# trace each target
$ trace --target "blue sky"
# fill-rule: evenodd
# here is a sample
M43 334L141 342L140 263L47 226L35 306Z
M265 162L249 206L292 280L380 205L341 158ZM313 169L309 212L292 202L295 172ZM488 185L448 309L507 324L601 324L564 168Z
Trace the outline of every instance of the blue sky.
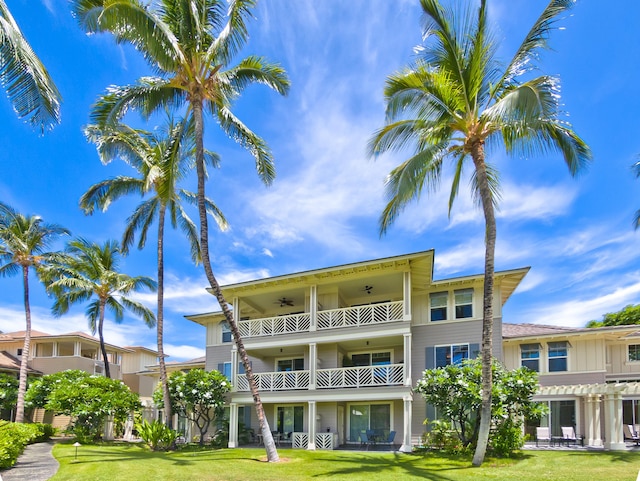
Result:
M447 203L450 174L446 171L440 191L409 206L384 238L378 236L377 218L384 206L384 177L404 157L394 154L371 161L365 154L367 140L384 122L383 86L385 77L413 60L413 47L421 42L418 0L295 0L262 0L255 12L256 20L250 24L251 39L243 54L256 53L283 64L292 81L291 93L284 98L260 86L252 87L236 105L235 113L271 145L279 174L271 188L260 185L250 156L219 132L213 122L207 123L206 146L222 155L222 168L212 174L207 191L228 218L232 228L223 234L212 230L211 247L215 271L223 284L435 248L436 279L483 272L483 217L464 190L448 219ZM561 77L563 105L573 126L594 151L594 162L587 171L574 180L558 155L510 158L493 151L489 159L501 171L502 201L498 217L497 270L531 266L531 271L504 309L504 321L577 326L638 301L640 292L639 232L632 230L633 213L640 207L639 183L630 170L640 151L637 80L640 76L640 2L608 2L580 1L552 37L553 51L544 53L540 62L543 72ZM74 235L97 241L120 238L125 220L140 199L119 200L106 212L87 217L78 208L78 199L91 184L115 175L133 173L121 161L103 167L93 147L81 135L91 105L108 85L126 85L151 72L135 50L115 44L109 35L85 36L71 17L66 0L7 0L9 8L63 94L62 123L42 138L14 116L7 99L0 100L2 128L0 199L26 214L36 214L70 229ZM217 310L214 298L205 292L206 280L200 267L192 266L187 245L179 233L168 232L166 276L166 350L174 361L204 355L205 329L184 319L184 315ZM490 14L504 60L508 59L547 2L540 0L490 0ZM50 313L51 300L34 280L32 284L33 329L54 333L88 329L82 307L57 320ZM0 331L23 330L24 318L20 278L0 278ZM155 347L155 334L136 319L128 318L120 326L108 321L104 331L108 343ZM155 276L153 238L144 251L133 251L121 265L130 274ZM138 296L152 308L154 294ZM136 115L126 119L142 126Z

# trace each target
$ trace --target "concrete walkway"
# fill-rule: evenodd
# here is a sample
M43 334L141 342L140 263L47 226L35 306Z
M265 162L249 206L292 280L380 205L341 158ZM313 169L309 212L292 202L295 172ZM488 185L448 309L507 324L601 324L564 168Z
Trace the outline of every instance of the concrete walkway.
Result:
M52 450L54 445L54 441L50 441L26 446L25 450L13 467L0 472L0 481L45 481L53 477L59 468L59 464L52 454Z

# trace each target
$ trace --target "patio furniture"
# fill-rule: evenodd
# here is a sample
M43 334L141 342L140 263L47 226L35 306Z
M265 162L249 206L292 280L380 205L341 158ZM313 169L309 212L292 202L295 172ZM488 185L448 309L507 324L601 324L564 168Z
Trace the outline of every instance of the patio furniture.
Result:
M540 441L546 441L550 446L551 442L551 439L550 428L548 427L537 427L536 430L536 446L538 446Z
M380 444L386 444L395 449L394 438L395 440L396 431L390 431L390 432L388 436L385 440L380 441Z
M577 444L579 441L583 447L584 443L584 436L579 436L581 437L576 436L575 430L573 426L565 426L561 427L562 433L562 438L564 443L568 445L571 444Z
M636 430L635 430L633 425L623 425L624 434L624 438L627 439L631 440L634 442L636 446L640 445L640 436Z
M372 444L372 442L369 438L367 434L367 432L362 432L360 433L361 447L366 446L367 451L368 450L370 445Z

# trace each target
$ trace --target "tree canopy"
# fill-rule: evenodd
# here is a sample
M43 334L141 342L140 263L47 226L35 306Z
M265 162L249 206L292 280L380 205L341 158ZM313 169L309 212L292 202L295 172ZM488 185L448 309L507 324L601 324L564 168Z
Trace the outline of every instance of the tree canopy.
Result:
M601 327L625 325L631 325L640 324L640 304L633 305L629 304L619 311L604 314L602 320L593 320L588 323L586 327L592 328Z

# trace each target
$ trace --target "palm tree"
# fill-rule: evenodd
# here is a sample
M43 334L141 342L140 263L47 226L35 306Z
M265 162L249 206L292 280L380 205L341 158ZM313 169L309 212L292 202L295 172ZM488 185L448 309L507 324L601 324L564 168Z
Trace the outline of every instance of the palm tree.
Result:
M155 327L155 318L152 312L142 304L125 296L145 288L156 290L156 281L144 276L133 277L119 272L119 261L121 249L117 241L106 241L102 246L83 239L77 239L68 244L65 256L46 270L47 290L55 295L55 301L52 310L57 317L67 313L72 305L91 300L85 311L92 334L98 333L101 351L105 368L105 376L111 378L109 364L104 342L103 329L105 310L109 309L114 315L115 322L122 323L125 308L142 318L149 327Z
M53 260L56 254L48 251L49 245L63 235L68 235L69 231L57 225L44 223L39 216L25 216L17 212L9 206L0 202L0 276L9 276L21 272L23 280L24 302L26 326L20 366L18 395L15 422L24 422L24 398L26 390L28 361L29 357L31 337L31 313L29 295L29 269L34 268L39 275L40 268Z
M472 191L483 211L485 220L485 261L482 342L482 413L473 465L480 465L484 459L490 426L494 263L496 235L495 207L499 199L499 183L496 168L486 161L486 147L503 147L508 154L560 152L573 176L592 158L590 150L562 117L559 105L559 80L548 76L522 78L534 68L539 50L547 47L548 37L558 17L572 6L574 0L552 0L541 14L508 64L502 69L496 58L496 45L487 25L487 0L481 0L477 11L461 6L460 17L454 8L444 8L438 0L421 0L424 17L424 36L426 40L416 64L390 76L385 85L387 124L373 135L369 145L369 154L375 156L389 150L400 151L413 145L414 154L390 172L386 184L386 191L389 201L380 218L381 234L385 232L406 205L419 196L423 187L433 191L437 187L445 160L450 159L453 164L453 178L449 201L450 211L459 189L459 183L469 159L473 164Z
M637 230L640 226L640 209L638 210L637 210L634 216L633 225L635 230ZM640 159L633 164L632 169L636 177L636 178L640 178Z
M284 95L288 92L289 82L284 69L260 57L250 56L243 59L235 66L230 66L233 58L245 44L248 38L246 23L257 0L160 0L148 6L140 0L71 0L72 9L82 27L89 33L111 31L119 42L129 42L140 51L159 76L141 78L137 84L123 87L110 87L93 108L92 122L101 125L117 122L128 110L139 110L146 118L160 108L186 105L194 118L195 126L198 210L200 223L200 242L204 269L209 283L230 327L249 382L269 462L275 462L279 459L255 382L252 369L231 310L220 288L211 266L208 242L208 224L205 201L204 141L204 109L215 116L218 123L226 134L248 150L254 157L259 178L267 185L274 181L275 171L272 155L264 140L253 132L232 113L231 105L249 85L256 83L263 84Z
M19 118L25 118L35 127L39 127L41 132L60 122L60 105L61 97L57 88L51 79L46 69L33 51L8 9L5 0L0 0L0 82L5 88L10 101Z
M196 195L177 187L189 170L189 162L193 160L193 123L184 119L174 124L173 119L169 118L166 130L157 135L121 124L113 128L100 129L96 126L88 126L84 131L88 139L96 143L101 160L105 164L116 158L120 157L138 171L139 177L119 176L93 185L80 199L80 207L88 214L92 214L96 207L105 210L115 199L134 193L143 196L151 191L153 196L142 202L129 218L122 241L123 251L127 252L133 241L136 231L140 232L138 248L142 249L145 245L149 228L157 216L158 221L157 242L157 346L165 411L165 421L170 427L172 417L163 343L164 255L164 228L167 209L174 230L179 223L190 243L192 259L197 263L201 260L197 228L182 207L182 202L196 204ZM211 200L206 199L208 210L223 230L227 228L226 219ZM218 156L208 152L207 158L212 165L217 165Z

